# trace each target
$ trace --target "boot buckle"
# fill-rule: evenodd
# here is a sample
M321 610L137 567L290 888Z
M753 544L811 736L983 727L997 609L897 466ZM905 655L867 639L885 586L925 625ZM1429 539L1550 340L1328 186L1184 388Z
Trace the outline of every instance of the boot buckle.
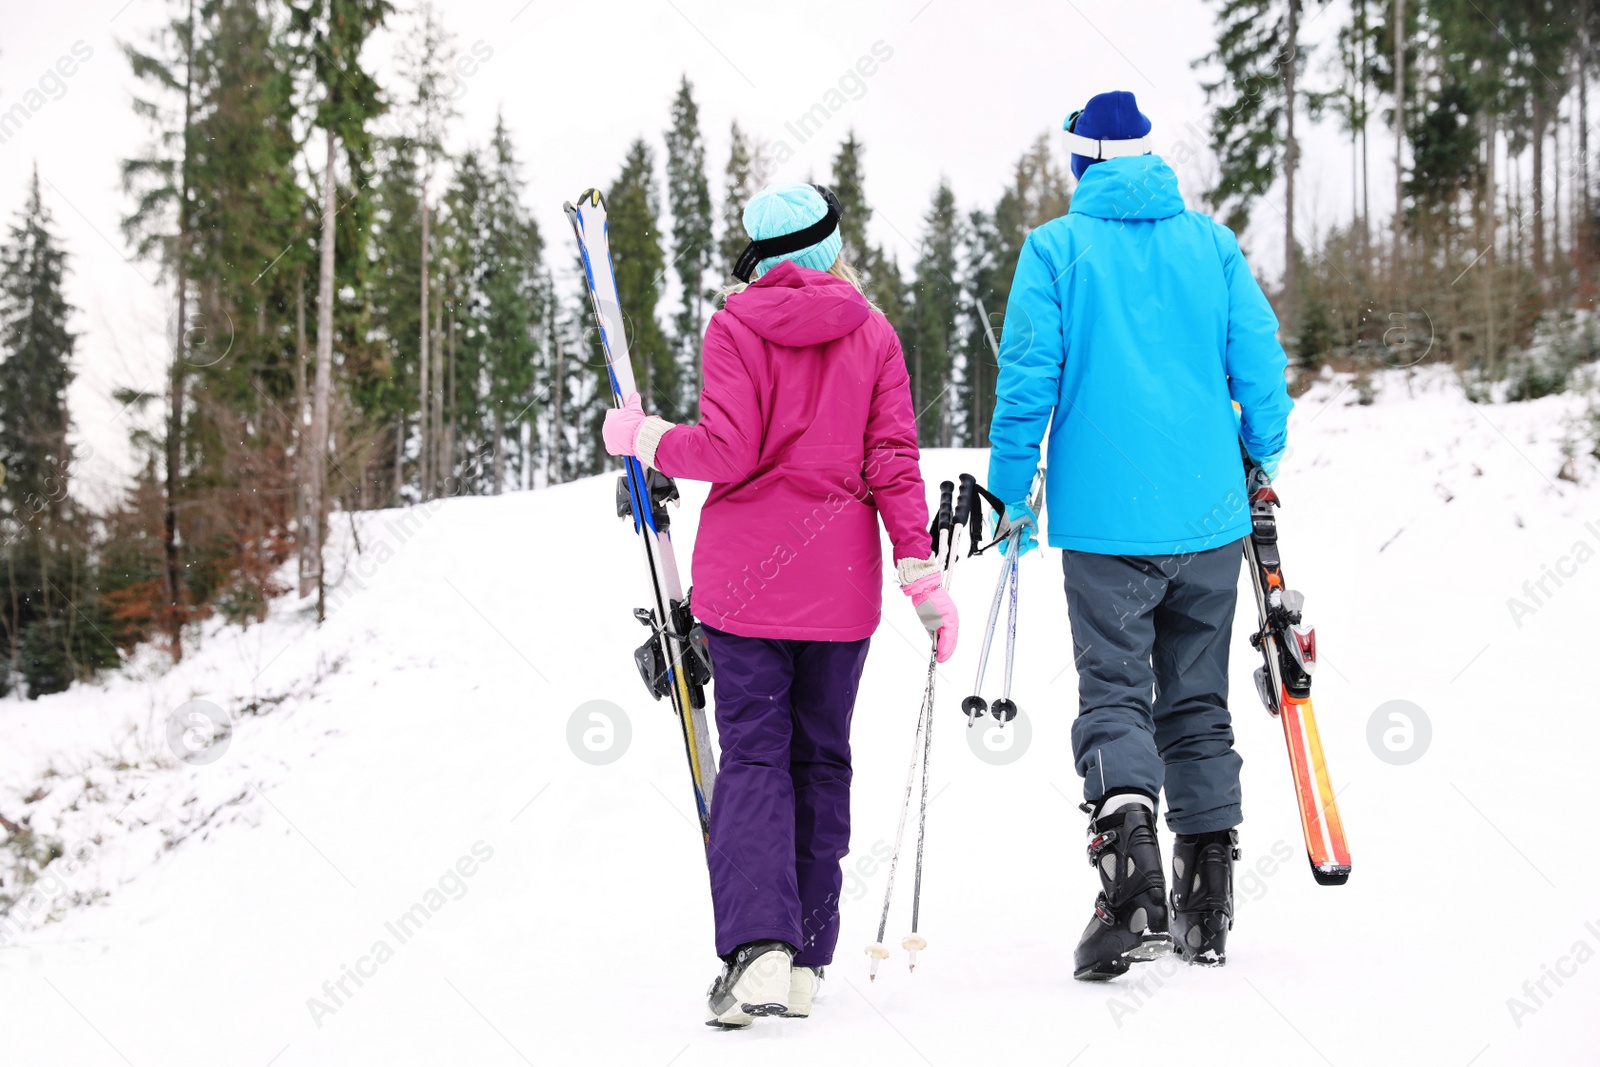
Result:
M1091 866L1097 864L1100 854L1118 839L1118 835L1116 829L1108 829L1098 833L1090 839L1087 848L1088 858Z

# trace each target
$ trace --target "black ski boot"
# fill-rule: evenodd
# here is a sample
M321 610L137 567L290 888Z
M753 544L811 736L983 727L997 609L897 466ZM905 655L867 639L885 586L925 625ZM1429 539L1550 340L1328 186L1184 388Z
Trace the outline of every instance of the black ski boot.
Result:
M1165 884L1153 810L1144 803L1135 803L1092 819L1088 857L1101 879L1102 891L1097 898L1095 912L1075 951L1075 979L1100 982L1127 973L1130 963L1149 961L1171 952ZM1105 809L1108 798L1102 800L1096 811Z
M740 945L724 959L724 967L708 991L708 1010L707 1025L725 1029L738 1029L748 1026L755 1017L780 1015L788 1011L791 986L791 961L797 949L780 940L761 940Z
M1173 887L1171 892L1172 932L1181 957L1192 964L1218 967L1225 963L1226 936L1233 923L1233 863L1240 857L1236 830L1229 829L1195 835L1176 834L1173 861Z

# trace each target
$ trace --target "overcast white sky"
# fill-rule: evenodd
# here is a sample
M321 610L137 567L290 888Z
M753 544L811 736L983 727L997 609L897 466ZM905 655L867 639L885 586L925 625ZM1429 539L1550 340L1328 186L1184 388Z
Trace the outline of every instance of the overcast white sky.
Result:
M825 180L837 143L852 126L866 146L867 194L875 204L874 239L898 250L903 266L913 261L921 217L941 173L949 178L964 208L994 203L1017 156L1039 132L1058 130L1065 115L1094 93L1118 88L1135 92L1164 152L1205 126L1201 76L1190 63L1210 48L1213 7L1198 0L993 0L825 0L780 4L668 0L458 0L439 4L461 50L493 51L465 85L451 147L485 140L501 107L524 160L527 197L560 266L570 237L560 204L585 188L610 183L631 138L643 134L659 145L679 76L687 72L699 101L714 191L719 187L730 120L795 154L775 178ZM0 112L18 102L64 55L92 53L60 87L46 84L48 102L0 147L0 214L9 222L22 203L30 168L37 163L58 231L73 258L69 297L79 310L78 378L71 397L78 438L95 452L78 473L80 491L98 499L120 487L131 468L126 436L134 417L109 398L115 386L160 387L171 301L150 264L130 262L118 226L128 202L118 188L118 164L144 144L146 131L129 107L133 83L117 42L141 39L170 12L167 0L62 0L11 7L0 52ZM1350 157L1340 134L1327 128L1307 137L1299 223L1303 232L1349 215ZM845 102L822 128L803 141L789 126L828 95L873 47L890 52L870 78L846 87ZM1281 263L1282 219L1264 207L1246 240L1259 271L1275 275ZM1391 143L1375 128L1372 143L1374 212L1387 211ZM1184 193L1194 204L1211 171L1205 159L1178 168ZM1331 35L1344 15L1341 5L1328 5L1309 27L1311 41ZM392 85L391 41L379 41L380 78ZM1311 57L1313 81L1326 82L1327 49Z

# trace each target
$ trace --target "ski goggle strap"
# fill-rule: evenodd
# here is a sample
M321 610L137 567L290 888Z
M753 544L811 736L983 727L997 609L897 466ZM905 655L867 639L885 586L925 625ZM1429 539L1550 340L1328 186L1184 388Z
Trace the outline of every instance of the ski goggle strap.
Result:
M1069 153L1097 160L1143 155L1153 151L1149 134L1138 138L1105 140L1089 138L1074 132L1075 125L1082 113L1081 109L1070 114L1065 124L1063 136Z
M751 241L741 254L734 267L733 274L740 282L748 282L755 268L762 260L802 250L818 243L830 236L837 228L843 212L839 202L832 190L820 185L812 185L826 203L826 212L820 220L801 230L771 238Z

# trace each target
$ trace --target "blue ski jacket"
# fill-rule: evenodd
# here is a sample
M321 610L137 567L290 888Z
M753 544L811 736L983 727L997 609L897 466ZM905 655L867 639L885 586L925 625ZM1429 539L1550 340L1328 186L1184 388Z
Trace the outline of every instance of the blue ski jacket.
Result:
M1203 213L1185 209L1173 170L1156 155L1109 159L1089 167L1076 189L1068 214L1033 229L1020 254L1005 315L991 431L989 488L1006 503L1025 500L1048 428L1045 524L1052 547L1113 555L1183 554L1218 547L1247 535L1251 526L1238 440L1254 458L1266 458L1285 448L1290 408L1276 318L1231 231Z

